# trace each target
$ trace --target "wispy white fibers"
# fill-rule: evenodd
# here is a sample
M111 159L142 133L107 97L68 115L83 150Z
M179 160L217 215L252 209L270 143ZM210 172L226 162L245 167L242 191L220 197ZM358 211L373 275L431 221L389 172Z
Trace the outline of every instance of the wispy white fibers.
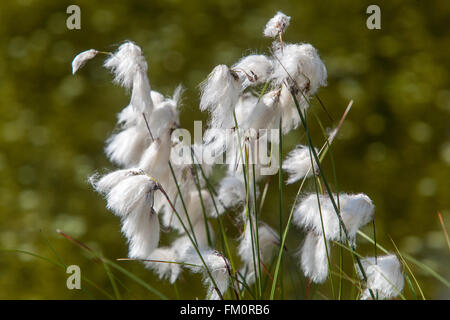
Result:
M380 299L388 299L396 297L401 294L404 286L404 278L402 272L402 266L396 255L392 254L390 255L382 256L378 256L375 263L375 257L366 258L361 260L361 263L366 274L367 278L366 288L361 297L361 299L372 299L369 289L372 290L373 294ZM361 279L362 275L358 267L356 268Z
M140 124L144 125L142 114L135 111L131 103L121 111L117 116L118 120L117 123L123 127L123 128L127 128L134 125ZM164 96L160 93L156 91L152 90L151 93L152 105L156 106L164 101ZM143 130L147 128L142 127Z
M315 156L312 156L308 146L302 145L297 145L296 148L290 151L283 163L282 167L289 175L288 179L286 183L291 184L296 182L305 177L309 177L313 175L317 168L315 160L311 161ZM312 168L312 164L314 164L314 168ZM318 153L317 147L316 152Z
M113 135L107 140L107 144L105 148L105 153L112 162L120 166L127 167L136 166L139 162L142 154L151 142L151 139L145 125L137 125L128 128Z
M219 213L222 213L227 210L235 209L244 205L246 197L246 191L244 183L242 179L233 176L229 176L222 179L219 186L218 195L219 209Z
M268 57L264 55L258 55L255 54L244 57L231 67L238 75L241 80L243 88L259 84L264 83L268 80L273 70L273 64L272 60Z
M305 43L303 44L286 44L275 49L274 54L276 58L275 60L273 76L275 83L281 84L285 80L289 82L294 80L298 89L302 90L307 95L313 95L321 87L327 85L327 71L324 64L320 58L316 49L310 44Z
M98 51L94 49L91 49L86 51L82 52L75 57L72 62L72 74L74 74L81 68L86 64L86 62L94 58L98 53Z
M313 232L309 232L306 237L302 246L298 253L300 260L301 267L306 277L310 278L311 281L315 283L323 283L326 279L328 275L328 262L326 249L330 245L325 246L325 242L322 235L317 235Z
M280 110L279 106L280 90L273 90L263 95L255 107L250 110L247 116L241 125L241 128L258 130L261 129L273 129L278 128L279 124L279 120Z
M132 89L130 103L135 111L140 114L145 113L149 117L153 108L153 102L151 98L151 89L147 74L148 67L142 52L141 48L132 42L129 41L122 44L114 54L112 55L105 61L104 66L112 71L115 77L114 81L127 89Z
M258 267L258 254L256 236L255 221L252 217L253 229L253 237L251 233L250 221L248 219L244 233L242 234L238 248L238 253L244 264L240 274L246 274L246 281L248 285L254 283L255 279L255 266ZM259 243L260 261L267 264L273 256L275 249L279 248L280 244L280 237L276 231L265 223L261 222L260 221L258 229L258 237ZM253 238L253 245L252 242L252 236Z
M213 250L201 250L200 253L213 278L218 290L223 295L228 288L229 284L229 280L230 264L226 258L217 251ZM219 300L220 297L213 283L197 253L192 249L187 256L185 262L197 266L187 266L193 273L202 273L204 285L208 288L206 297L211 300Z
M291 17L287 16L283 13L281 12L277 12L277 14L267 22L263 33L265 37L276 37L280 34L284 33L287 27L289 26Z
M233 110L238 100L239 96L242 91L242 86L239 77L235 72L230 70L226 65L219 65L215 67L201 87L201 94L200 109L203 111L207 110L211 113L210 126L216 128L230 128L234 126Z
M322 235L321 212L323 220L323 226L327 240L345 241L344 231L340 232L340 227L338 218L335 210L329 197L324 195L311 194L303 199L295 209L293 219L293 223L306 229L313 231L318 235ZM361 193L356 195L341 193L339 197L340 214L348 233L349 241L354 242L358 229L365 225L369 222L373 220L374 214L374 206L370 198L366 195ZM336 204L339 202L335 194L334 197ZM319 197L320 205L320 211L319 206L317 197Z
M107 208L120 217L122 224L122 231L127 238L129 243L129 254L130 258L146 259L158 245L159 239L159 232L160 230L158 217L153 208L154 191L158 188L154 180L146 175L132 175L121 181L117 184L106 194Z
M170 247L162 247L154 250L151 254L146 260L156 260L152 261L145 262L146 267L152 270L157 274L160 279L168 279L171 284L175 282L181 272L181 266L179 262L178 256L174 248ZM176 263L169 263L174 262Z
M106 194L114 187L119 183L125 179L131 176L139 175L143 175L145 174L142 169L136 168L127 169L117 170L107 174L101 177L97 174L92 175L94 176L89 177L89 181L95 190L96 191L102 194Z
M143 55L141 48L131 41L127 41L119 46L118 50L105 61L104 66L112 71L115 77L114 81L127 89L131 88L135 79L135 75L139 73L146 73L148 68L147 64Z

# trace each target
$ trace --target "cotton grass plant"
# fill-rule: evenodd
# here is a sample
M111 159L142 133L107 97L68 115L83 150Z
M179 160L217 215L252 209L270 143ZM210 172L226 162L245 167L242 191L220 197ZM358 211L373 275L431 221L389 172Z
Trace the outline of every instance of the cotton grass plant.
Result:
M309 131L310 121L308 114L313 104L324 107L316 93L327 84L327 70L317 51L311 44L285 42L283 37L292 19L279 11L266 25L263 35L274 40L267 54L253 54L244 57L231 66L217 65L202 84L199 109L209 113L208 126L202 143L189 146L191 162L174 163L171 156L182 143L173 133L180 127L179 113L182 90L179 86L169 98L152 89L147 74L148 67L141 48L131 41L124 42L113 54L92 49L79 54L72 62L74 74L88 61L99 55L107 56L103 66L112 72L115 81L132 95L129 104L118 114L117 131L107 140L105 152L111 162L120 168L108 173L96 173L89 178L92 188L105 198L107 208L120 219L122 232L128 241L130 259L141 262L159 277L175 285L184 271L202 275L206 299L278 299L284 297L284 282L283 265L290 259L295 259L297 272L307 277L307 291L311 283L321 284L329 280L332 298L342 298L342 281L349 281L355 289L352 299L389 299L403 296L404 278L403 257L399 259L394 252L377 255L379 244L360 230L374 222L375 205L368 195L333 191L322 165L351 107L351 102L337 126L324 135L323 145L314 145ZM279 225L270 225L264 221L268 214L263 207L271 175L279 176ZM286 155L282 155L283 136L294 130L302 131L307 143L298 145ZM264 164L259 163L257 146L260 141L269 143L270 165L276 165L277 170L268 174ZM298 185L298 191L289 213L283 212L283 188L286 184ZM363 257L356 251L360 233L373 242L374 257ZM295 250L286 248L287 233L300 234L304 239ZM215 185L211 180L212 172L226 166L226 175ZM206 153L215 161L227 156L226 165L216 165L199 161ZM160 244L160 230L174 234L175 241L164 245ZM241 236L232 239L224 226L225 220L231 222ZM352 258L353 274L345 275L343 262L346 255ZM333 247L339 249L339 265L334 264L331 252ZM315 187L313 192L306 190L306 180ZM229 136L217 134L218 130L228 130ZM270 129L279 130L277 135L268 134ZM218 229L213 228L212 220L217 220ZM334 288L338 276L339 290ZM289 177L283 181L283 171Z

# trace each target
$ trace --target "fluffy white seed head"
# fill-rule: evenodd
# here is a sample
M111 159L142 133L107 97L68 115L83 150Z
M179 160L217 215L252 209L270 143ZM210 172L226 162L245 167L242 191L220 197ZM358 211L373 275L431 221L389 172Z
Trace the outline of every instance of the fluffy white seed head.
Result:
M300 257L300 262L301 268L306 277L308 277L312 282L317 283L323 283L326 279L328 275L328 262L326 248L330 248L328 241L327 243L327 247L325 246L325 242L322 235L317 235L313 232L309 232L306 237L302 246L297 255Z
M72 62L72 74L74 74L80 69L90 60L94 58L98 53L98 51L94 49L92 49L82 52L75 57Z
M345 241L345 237L344 232L340 232L340 224L335 210L330 198L324 195L319 195L320 211L316 194L311 194L303 199L294 211L293 223L304 228L312 231L319 235L323 234L321 219L320 213L322 215L325 234L328 240ZM369 222L373 220L374 214L374 206L371 200L367 195L361 193L356 195L346 194L339 194L339 203L341 216L349 235L349 241L354 242L358 230ZM334 195L335 202L338 203L337 195Z
M240 127L246 129L253 129L258 131L260 129L273 129L278 128L279 124L279 118L281 110L279 106L280 96L280 90L273 90L263 95L259 102L249 111L247 116L242 123Z
M314 95L320 87L327 85L327 71L325 66L320 58L316 49L310 44L305 43L303 44L286 44L282 47L277 48L274 53L275 57L273 77L275 83L280 84L285 80L292 85L292 81L294 80L297 88L301 90L308 95Z
M222 255L219 252L211 250L201 250L200 253L214 280L218 288L215 288L213 283L201 261L198 255L195 251L189 254L185 262L196 265L197 266L187 266L193 273L202 273L204 285L207 287L207 298L211 300L218 300L220 297L216 289L223 295L228 288L229 282L230 262Z
M128 41L121 45L115 53L109 56L109 58L105 61L104 66L109 69L113 72L115 77L114 80L116 82L128 89L131 88L135 79L135 75L139 73L146 73L148 68L147 64L143 55L141 48L132 42Z
M261 261L268 262L274 253L274 249L278 248L280 244L280 239L278 234L275 230L265 223L260 222L258 229L258 234L260 255ZM250 222L251 221L247 220L246 228L244 232L241 237L240 242L238 249L238 253L245 264L249 265L253 265L253 257L252 238L251 231ZM253 246L255 251L255 255L257 254L256 245L256 232L254 224L253 226L253 241L254 239ZM255 224L254 218L251 223Z
M105 175L101 177L97 174L95 174L88 179L90 183L96 191L102 194L106 194L114 187L119 183L130 176L143 175L145 174L143 170L139 168L133 168L127 169L117 170Z
M200 109L203 111L208 110L211 116L210 123L210 127L221 128L230 128L234 126L233 111L243 87L237 74L229 69L226 65L219 65L215 67L201 87L201 94Z
M289 175L287 182L287 184L291 184L296 182L305 177L311 177L317 169L316 163L313 159L315 158L310 152L308 146L302 145L298 145L295 149L291 151L283 162L283 166L282 167ZM318 153L317 149L314 150ZM311 167L313 163L314 167Z
M273 70L273 64L272 60L268 57L264 55L258 55L255 54L244 57L235 64L230 68L235 71L238 75L241 80L243 88L245 88L263 83L265 83L269 78Z
M106 194L107 206L113 213L120 217L122 222L122 231L129 243L129 255L131 258L146 259L157 246L159 241L159 230L160 230L158 217L156 213L153 209L153 200L154 192L158 187L155 181L146 175L131 175L120 181ZM103 186L107 188L112 185L106 181ZM116 177L112 177L112 181L116 180L122 173L118 173Z
M135 125L111 136L107 141L105 152L110 161L120 166L127 167L132 167L138 164L144 151L150 144L151 140L145 124Z
M246 193L245 186L242 180L236 177L230 176L224 178L221 180L218 192L218 201L222 210L218 211L222 213L226 210L231 209L235 209L241 206L245 203L245 197Z
M378 256L375 263L375 257L366 258L361 260L361 263L366 274L367 278L366 288L361 297L361 299L372 299L369 289L371 289L374 295L378 295L378 299L388 299L396 297L402 292L404 285L404 278L402 272L402 267L400 262L396 255L392 254L390 255L382 256ZM356 268L361 279L362 275L358 267Z
M160 279L168 279L172 285L177 279L182 270L180 263L169 263L172 262L179 262L179 258L174 248L170 247L162 247L154 250L151 255L146 259L151 260L157 260L145 262L145 266L153 271L157 274Z
M273 38L278 36L280 34L284 33L288 26L289 26L291 17L288 16L281 12L277 12L277 14L268 21L266 25L263 33L265 37L269 37Z
M160 234L160 227L157 213L152 208L149 199L146 201L138 204L136 208L129 213L129 214L122 218L122 232L127 238L129 246L129 257L137 259L146 259L158 246Z
M106 196L107 204L107 208L114 212L117 216L124 217L132 213L137 208L144 206L146 206L150 209L153 203L153 194L157 187L156 182L146 175L138 175L134 176L130 176L122 181L120 182L109 191Z

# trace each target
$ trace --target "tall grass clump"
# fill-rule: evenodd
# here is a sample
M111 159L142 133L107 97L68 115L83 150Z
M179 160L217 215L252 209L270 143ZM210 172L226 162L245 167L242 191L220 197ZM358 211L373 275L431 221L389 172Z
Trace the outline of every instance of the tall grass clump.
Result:
M327 85L327 70L317 51L310 43L286 43L282 37L292 19L279 11L266 25L263 35L274 40L267 54L252 54L244 57L231 66L216 65L201 86L199 110L209 113L208 127L201 142L187 144L180 129L179 112L182 90L180 85L169 98L152 89L147 74L148 66L140 47L130 41L123 43L114 53L88 50L75 57L72 65L74 74L89 60L100 54L107 56L103 66L113 73L115 83L125 88L131 95L130 103L117 115L117 131L106 141L105 154L119 169L106 173L97 173L89 178L92 187L105 198L107 208L121 220L121 230L128 242L130 259L140 261L162 279L174 285L183 271L202 275L206 299L283 299L286 279L298 279L298 275L286 274L283 266L294 258L298 272L307 278L304 289L308 298L310 285L329 282L330 297L341 299L344 279L354 288L348 298L383 299L403 297L405 257L378 248L379 244L360 230L363 226L372 225L374 230L375 205L367 194L338 192L336 179L332 182L323 170L323 161L328 154L332 157L331 147L352 105L351 101L337 126L326 132L318 117L316 121L323 131L324 142L313 145L310 128L313 124L308 116L313 103L325 109L317 94L319 89ZM266 212L263 205L273 176L278 174L278 212ZM283 136L298 129L305 138L304 144L298 144L283 158ZM358 234L371 240L374 248L372 257L364 257L357 252ZM282 198L285 184L298 186L297 194L288 211L283 213L284 204L293 200ZM289 232L301 234L304 239L297 250L287 249L286 240ZM174 241L163 246L159 243L161 229L174 234ZM270 225L264 221L268 215L279 214L278 225ZM344 273L344 262L350 258L353 273ZM231 237L224 224L235 229L239 236ZM216 172L222 172L222 179L215 183L211 177ZM335 264L332 252L337 252L339 264ZM312 185L312 191L305 188Z

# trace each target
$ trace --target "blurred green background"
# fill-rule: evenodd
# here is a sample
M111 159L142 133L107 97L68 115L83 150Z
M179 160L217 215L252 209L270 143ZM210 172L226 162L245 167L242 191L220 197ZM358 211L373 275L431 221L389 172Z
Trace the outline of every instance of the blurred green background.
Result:
M284 39L288 42L310 42L318 49L328 69L328 87L319 90L319 96L334 119L333 124L317 104L312 109L328 127L334 126L351 98L354 105L333 148L340 191L364 192L372 198L376 206L377 240L393 252L392 238L402 251L415 257L449 279L449 252L437 214L438 209L448 225L450 221L450 85L449 69L450 35L448 25L450 18L450 1L274 1L206 0L114 1L91 1L14 0L0 2L0 224L0 248L25 250L56 260L47 242L46 237L65 264L79 264L84 275L109 292L113 292L103 266L92 260L87 253L54 232L58 227L111 259L126 257L128 248L120 231L119 220L106 210L104 200L92 191L85 179L97 170L112 169L103 152L104 142L114 129L117 112L127 105L129 98L122 89L111 83L112 76L101 67L101 57L92 61L74 77L71 73L71 61L77 53L92 48L109 52L126 39L132 40L142 47L147 58L152 88L168 96L180 82L186 89L181 117L182 127L193 129L193 120L206 119L198 110L199 94L198 85L216 64L231 64L246 54L267 51L271 41L261 36L267 20L280 10L293 18ZM66 272L45 261L20 253L0 252L0 299L89 299L84 291L66 289ZM411 266L427 298L449 299L450 292L444 285L418 268ZM171 298L175 298L175 289L135 262L119 262L123 266ZM290 257L287 266L291 278L285 277L287 298L304 298L304 278ZM273 178L262 218L278 230L277 176ZM185 272L179 283L181 298L205 297L199 278ZM121 289L124 298L153 299L158 297L118 272L118 277L131 292ZM366 29L366 6L377 3L381 8L382 30ZM71 3L81 6L81 30L68 30L66 9ZM299 130L285 137L284 147L285 153L305 139ZM292 228L287 244L291 254L301 241L302 233ZM290 209L298 184L285 189L284 211ZM316 145L323 141L314 118L310 116ZM330 297L327 285L314 288L317 298ZM360 240L359 253L372 256L372 248ZM97 289L83 283L95 298L106 298ZM328 160L325 165L334 186ZM411 290L405 289L405 297L412 298ZM231 235L237 237L237 233L228 225ZM369 225L363 231L373 234ZM162 235L163 244L167 241L168 235Z

